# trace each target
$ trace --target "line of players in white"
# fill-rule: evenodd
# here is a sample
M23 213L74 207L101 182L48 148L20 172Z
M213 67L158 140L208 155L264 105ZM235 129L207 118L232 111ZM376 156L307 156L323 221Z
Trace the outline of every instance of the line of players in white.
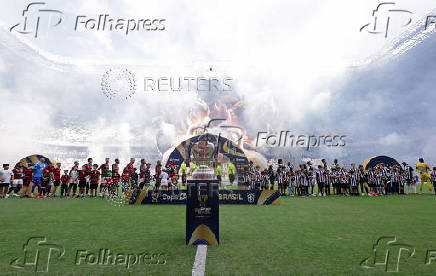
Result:
M281 159L279 159L277 168L273 169L272 164L269 168L262 171L251 162L248 167L244 172L244 183L251 189L273 189L276 182L281 195L298 196L327 196L332 194L337 195L372 195L370 196L393 194L406 194L413 193L418 194L416 187L419 181L421 182L419 186L419 193L422 193L425 181L431 193L436 185L436 167L431 170L427 163L421 158L416 166L416 175L414 169L405 162L391 166L380 163L371 168L364 168L361 164L358 168L354 163L348 168L339 165L336 159L330 167L323 158L322 165L314 166L309 162L302 164L295 168L289 162L286 166Z

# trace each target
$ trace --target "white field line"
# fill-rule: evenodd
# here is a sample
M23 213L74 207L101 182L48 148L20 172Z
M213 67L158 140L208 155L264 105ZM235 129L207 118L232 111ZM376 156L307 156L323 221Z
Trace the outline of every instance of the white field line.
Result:
M193 266L192 272L192 276L204 276L205 270L206 261L207 251L207 245L198 245L197 248L195 259Z

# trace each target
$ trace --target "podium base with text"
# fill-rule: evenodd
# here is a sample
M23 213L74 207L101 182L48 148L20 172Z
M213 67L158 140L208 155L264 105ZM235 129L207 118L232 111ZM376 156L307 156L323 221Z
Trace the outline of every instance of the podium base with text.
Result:
M219 193L218 182L215 180L189 180L188 184L186 204L186 245L197 245L201 244L208 245L219 245Z
M228 205L226 204L239 205L280 205L280 193L276 190L219 190L219 204ZM186 204L188 190L180 190L176 191L162 190L157 191L150 189L136 189L134 190L128 190L126 193L125 203L128 204L139 205L143 204L148 205Z

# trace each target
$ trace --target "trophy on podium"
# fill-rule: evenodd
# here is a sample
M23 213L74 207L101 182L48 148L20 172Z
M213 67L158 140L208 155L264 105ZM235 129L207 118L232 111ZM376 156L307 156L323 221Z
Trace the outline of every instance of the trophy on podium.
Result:
M213 167L216 162L215 157L215 145L208 140L214 136L206 134L199 137L197 141L192 148L191 153L191 160L198 165L198 169L193 172L187 184L188 189L187 193L186 216L186 245L193 245L204 244L207 245L218 245L219 241L219 193L218 182L215 176Z
M198 169L194 172L193 172L191 176L192 180L211 180L215 179L215 174L212 168L215 162L214 157L215 148L214 144L208 141L207 138L203 138L206 140L199 140L192 148L191 153L192 157L191 159L194 163L198 164ZM209 137L206 134L200 137Z

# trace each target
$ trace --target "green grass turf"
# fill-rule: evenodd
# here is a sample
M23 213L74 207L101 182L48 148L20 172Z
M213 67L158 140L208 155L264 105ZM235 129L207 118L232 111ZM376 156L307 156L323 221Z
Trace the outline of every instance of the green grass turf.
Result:
M331 275L385 274L383 266L367 270L359 265L362 260L373 255L372 246L380 236L396 236L399 242L414 246L416 250L415 256L407 260L400 260L399 274L435 275L436 262L425 266L426 250L436 250L436 196L429 194L420 195L376 197L332 197L282 198L280 206L220 205L220 245L208 247L206 269L206 275L296 275L306 274ZM174 275L190 275L197 248L185 245L185 205L134 205L117 207L103 199L0 199L0 275L32 273L32 266L21 269L12 268L9 264L13 258L23 256L22 246L28 238L35 236L45 236L49 242L63 245L66 253L60 260L54 259L49 268L49 275L94 275L98 274L113 275L127 274ZM74 265L76 251L80 249L96 252L103 247L114 253L165 253L166 265L134 265L129 269L120 265Z

